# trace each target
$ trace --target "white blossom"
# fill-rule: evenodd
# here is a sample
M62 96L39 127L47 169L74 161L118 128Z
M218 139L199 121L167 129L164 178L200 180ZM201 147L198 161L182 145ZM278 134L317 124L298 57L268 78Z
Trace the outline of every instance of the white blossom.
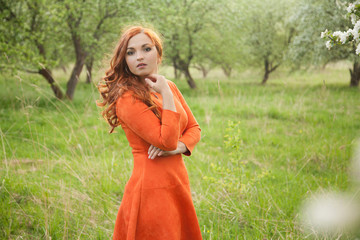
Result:
M326 42L326 46L328 49L329 51L331 48L331 41L330 40Z
M360 29L360 20L358 20L354 26L354 30L359 31Z
M329 32L327 28L325 31L321 33L321 38L323 38L327 37L328 32Z
M360 53L360 42L357 46L356 53L358 56Z
M323 235L333 234L356 229L360 217L359 210L359 205L353 201L353 196L348 194L342 193L324 193L315 195L304 204L301 214L303 223L306 229L318 234L325 234Z
M346 32L337 31L333 33L333 35L339 38L341 43L344 44L345 44L348 37L348 33Z
M354 36L354 40L358 41L359 39L360 24L360 20L358 20L354 26L354 28L352 32L353 36Z
M328 32L327 28L325 31L321 32L321 38L325 38L327 33L328 33Z
M349 13L353 12L353 11L355 8L355 4L352 3L351 2L347 8L347 12Z
M357 17L353 12L351 15L350 14L352 24L355 25Z
M333 44L337 43L346 44L350 39L356 44L357 44L356 54L360 56L360 21L358 16L359 12L360 4L360 0L357 0L357 1L353 3L349 3L348 7L347 8L347 12L349 13L353 26L352 30L350 27L347 31L343 32L339 31L332 32L327 30L327 29L323 32L321 34L321 38L326 38L330 39L326 42L326 46L329 50L331 49ZM334 38L330 37L333 36Z

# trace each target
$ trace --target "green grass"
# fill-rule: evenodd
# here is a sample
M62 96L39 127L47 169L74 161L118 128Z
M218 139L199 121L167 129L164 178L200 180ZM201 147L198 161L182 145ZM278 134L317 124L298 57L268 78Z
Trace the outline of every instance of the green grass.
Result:
M331 68L308 72L289 74L284 72L274 73L266 86L259 85L260 74L249 72L241 73L228 80L215 70L205 80L195 73L198 90L190 90L184 80L174 80L187 100L202 129L202 139L191 157L185 158L203 239L304 239L307 235L299 221L299 209L305 199L318 191L350 191L353 187L348 171L352 150L360 132L360 120L359 89L348 87L349 78L347 68ZM0 76L0 125L1 146L0 219L0 239L111 239L118 208L120 204L125 184L130 176L132 168L132 155L125 136L120 127L115 134L108 135L109 128L100 115L100 110L94 103L99 97L94 85L85 84L83 79L78 84L73 101L57 101L45 81L40 76L20 74L16 76ZM67 75L59 71L55 75L64 90ZM168 76L172 69L162 69Z

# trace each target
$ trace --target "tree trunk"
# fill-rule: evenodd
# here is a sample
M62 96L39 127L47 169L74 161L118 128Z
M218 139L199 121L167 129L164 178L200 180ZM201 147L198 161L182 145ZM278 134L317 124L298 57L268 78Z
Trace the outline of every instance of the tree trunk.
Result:
M270 72L269 71L265 71L265 73L263 77L262 83L263 85L266 84L267 81L269 77Z
M94 60L92 56L89 61L86 62L86 74L87 76L86 83L90 84L92 81L92 74L93 60Z
M222 69L227 78L230 78L231 76L232 68L228 66L222 66Z
M353 69L349 69L351 77L350 83L350 87L357 87L359 86L360 76L360 63L356 61L355 61L353 65Z
M185 76L187 80L188 85L189 83L190 88L195 89L197 87L196 84L193 79L191 75L188 67L183 70Z
M67 73L67 69L65 65L62 65L61 68L65 74Z
M199 64L194 67L203 73L202 74L203 78L206 78L210 70L210 68L206 68L205 65Z
M264 63L265 68L264 69L265 71L264 76L262 82L262 84L266 84L267 81L269 77L270 73L271 73L277 69L281 64L281 62L277 63L274 67L273 64L273 62L269 62L268 58L265 58Z
M61 99L63 99L63 94L60 88L56 83L52 75L51 70L46 68L47 67L43 67L38 70L38 72L39 74L44 77L51 86L56 98ZM36 40L35 39L35 43L41 56L43 56L44 59L46 59L45 46Z
M38 70L38 73L44 77L51 86L52 89L54 93L56 98L61 99L63 98L63 94L59 86L58 86L53 78L50 70L45 68L43 68Z
M175 79L180 79L181 77L181 71L178 69L174 67L174 75Z
M76 62L69 80L67 84L67 88L66 95L71 101L73 99L76 86L78 82L80 74L82 70L83 66L85 62L86 55L84 53L84 55L77 57Z
M174 58L173 56L172 60L174 71L174 78L176 79L180 79L181 75L181 70L180 72L177 64L175 56Z
M269 63L268 59L265 59L264 64L264 69L265 71L262 82L263 85L266 84L267 81L269 77L270 71L269 67Z
M203 78L206 78L210 70L211 69L207 69L203 66L201 66L202 74L203 74Z
M190 73L189 68L189 63L188 63L184 61L180 60L178 65L177 65L181 71L183 73L184 73L186 79L188 84L189 84L190 88L194 89L196 88L196 84L193 79Z
M73 29L72 32L72 39L76 56L76 61L74 66L69 80L67 84L67 88L66 95L71 101L73 99L75 90L77 84L87 56L88 55L86 51L85 52L84 47L82 44L81 39Z

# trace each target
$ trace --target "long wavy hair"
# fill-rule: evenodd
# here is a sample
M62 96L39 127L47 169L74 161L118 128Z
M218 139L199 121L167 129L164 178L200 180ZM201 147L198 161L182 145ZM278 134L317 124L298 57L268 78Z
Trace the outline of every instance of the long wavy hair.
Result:
M151 40L155 46L158 54L159 61L161 62L163 51L162 42L158 34L154 30L140 26L133 26L124 30L114 50L114 54L110 61L110 68L106 71L104 76L98 85L98 89L103 99L102 102L97 101L97 106L106 108L102 111L102 115L111 127L110 134L117 126L121 125L121 120L118 119L116 115L116 100L124 94L128 89L134 92L133 96L146 104L154 113L161 120L160 112L153 100L152 102L149 88L145 83L140 80L140 78L132 73L127 65L125 57L129 40L134 36L140 33L146 34Z

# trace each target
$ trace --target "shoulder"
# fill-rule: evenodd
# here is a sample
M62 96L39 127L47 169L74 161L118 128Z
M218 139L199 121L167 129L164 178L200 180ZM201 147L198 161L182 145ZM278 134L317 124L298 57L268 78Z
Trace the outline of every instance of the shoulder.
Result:
M167 80L167 82L169 86L172 91L178 93L179 91L175 83L170 80Z
M116 114L119 119L123 120L128 119L128 120L140 113L146 110L147 106L141 101L134 97L134 92L130 90L129 90L125 92L116 100Z
M120 105L125 103L134 102L135 100L134 96L134 92L130 90L128 90L122 94L116 101L116 105Z
M176 87L175 83L173 81L169 80L167 80L167 84L171 87Z
M136 98L134 96L134 92L130 90L129 90L125 92L119 97L118 98L115 103L116 115L117 113L118 117L123 115L126 114L127 114L133 110L135 110L135 108L137 104Z

